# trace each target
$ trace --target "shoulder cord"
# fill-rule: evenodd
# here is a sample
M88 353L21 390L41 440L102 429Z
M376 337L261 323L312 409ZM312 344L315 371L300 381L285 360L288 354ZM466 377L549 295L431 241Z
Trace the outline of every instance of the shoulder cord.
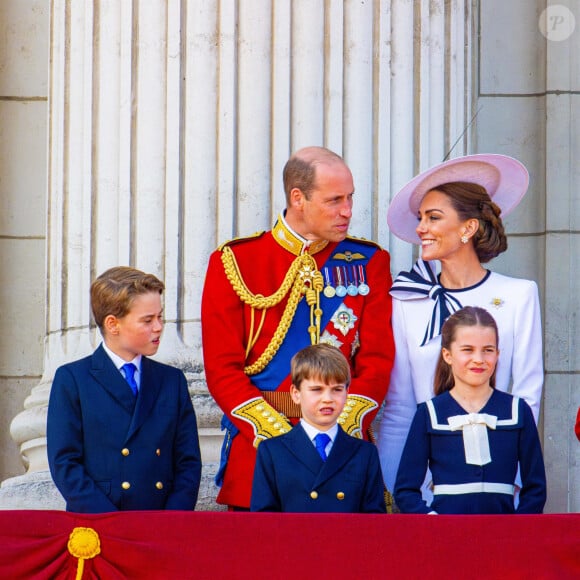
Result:
M312 344L316 344L320 338L320 324L322 313L320 306L320 294L324 285L323 275L318 271L314 258L308 254L302 254L295 259L288 270L278 290L269 296L254 294L247 288L231 248L224 246L221 257L227 278L241 301L252 308L249 338L246 353L246 358L256 342L262 329L267 309L279 304L289 292L288 300L279 324L270 342L264 351L254 363L244 368L244 372L249 376L259 373L268 365L279 349L287 333L302 295L306 296L307 303L310 307L310 325L308 329ZM261 319L258 328L254 333L254 313L256 309L262 311Z

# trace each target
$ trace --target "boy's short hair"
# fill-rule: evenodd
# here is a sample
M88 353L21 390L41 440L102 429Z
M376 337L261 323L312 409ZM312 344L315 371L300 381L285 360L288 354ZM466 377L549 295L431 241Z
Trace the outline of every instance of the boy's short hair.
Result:
M165 288L164 284L155 276L130 267L120 266L111 268L103 273L93 281L90 288L91 306L94 318L97 325L102 331L105 318L110 315L121 318L128 314L135 298L140 295L152 292L162 294Z
M306 347L295 354L291 361L291 377L292 383L299 391L302 381L309 379L318 379L327 384L334 382L345 385L347 389L351 380L351 373L349 364L347 360L340 350L333 346L326 344L317 344Z

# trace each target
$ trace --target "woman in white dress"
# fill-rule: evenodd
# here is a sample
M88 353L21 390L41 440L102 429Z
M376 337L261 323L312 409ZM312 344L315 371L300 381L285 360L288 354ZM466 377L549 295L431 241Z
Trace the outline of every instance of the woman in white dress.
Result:
M440 329L446 318L463 306L478 306L489 310L497 322L502 355L497 367L496 388L521 397L530 405L537 423L543 384L542 335L538 291L535 282L501 275L482 266L508 248L501 217L515 208L527 190L529 178L527 170L519 161L503 155L477 154L449 160L422 173L409 182L391 201L387 218L391 232L401 239L421 246L422 256L410 272L401 272L393 284L393 329L396 346L396 355L377 440L385 483L389 491L393 489L402 451L417 405L433 398L433 378L440 349Z

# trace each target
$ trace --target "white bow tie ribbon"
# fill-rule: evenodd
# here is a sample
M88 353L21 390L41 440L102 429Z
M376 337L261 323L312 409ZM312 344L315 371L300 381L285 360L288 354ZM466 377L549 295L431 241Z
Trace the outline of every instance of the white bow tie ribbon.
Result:
M491 462L489 442L487 428L495 429L497 424L497 417L492 415L485 414L469 413L471 414L453 416L448 418L448 422L452 431L462 431L466 462L469 464L482 466Z

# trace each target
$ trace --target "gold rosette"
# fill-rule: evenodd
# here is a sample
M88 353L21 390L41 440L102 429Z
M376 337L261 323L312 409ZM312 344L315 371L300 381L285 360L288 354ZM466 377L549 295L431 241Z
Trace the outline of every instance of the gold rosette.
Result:
M75 527L70 535L67 547L72 556L78 558L76 580L81 580L84 569L84 561L95 557L101 552L99 536L95 530L91 528L81 527Z

